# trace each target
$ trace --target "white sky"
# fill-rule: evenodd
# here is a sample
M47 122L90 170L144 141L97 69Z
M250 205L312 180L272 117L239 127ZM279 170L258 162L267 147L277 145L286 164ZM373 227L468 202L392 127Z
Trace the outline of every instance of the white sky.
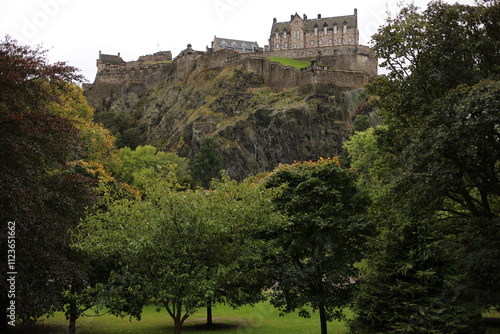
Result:
M80 69L88 82L93 82L96 72L96 62L99 50L106 54L120 54L125 61L136 60L140 55L151 54L160 50L171 50L174 57L190 43L195 50L205 51L215 35L226 38L257 41L261 47L267 45L274 16L279 21L288 21L295 12L313 18L320 14L324 17L351 15L358 9L358 28L360 32L360 44L369 45L370 38L384 22L388 10L395 15L399 0L351 0L343 1L319 0L169 0L116 1L112 0L0 0L0 40L8 34L22 43L33 45L42 44L44 48L50 50L49 55L51 62L64 61ZM429 0L413 0L418 6L425 7ZM459 0L460 3L472 4L474 0Z

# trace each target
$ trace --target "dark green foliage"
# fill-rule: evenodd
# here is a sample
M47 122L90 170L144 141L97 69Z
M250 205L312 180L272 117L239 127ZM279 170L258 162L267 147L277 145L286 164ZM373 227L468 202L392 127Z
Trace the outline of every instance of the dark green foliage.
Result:
M103 126L110 130L116 138L116 144L119 148L128 147L133 150L144 142L140 130L137 128L135 120L130 116L124 113L107 112L103 112L95 115L96 121L103 124Z
M206 137L199 151L192 159L191 167L192 175L195 181L199 183L203 188L208 189L212 180L213 179L220 179L223 163L223 159L215 139L211 137Z
M309 317L308 307L320 312L322 333L326 333L326 322L343 318L342 310L349 302L354 285L352 281L357 275L357 270L352 265L360 260L366 236L371 232L371 224L366 220L364 215L368 201L367 197L358 191L355 185L355 177L353 172L341 168L337 160L327 159L315 163L307 162L281 166L269 176L266 183L267 187L284 187L283 193L276 201L278 209L289 217L289 225L273 233L278 249L269 259L268 275L272 284L271 303L283 312L299 311L300 316Z
M357 116L353 123L353 126L352 133L360 132L365 131L369 128L371 127L371 121L369 116L365 115L361 115Z
M438 225L423 221L400 221L404 218L393 213L393 219L402 219L398 221L395 220L386 225L377 239L373 241L368 262L368 268L360 280L360 287L356 294L354 306L357 317L349 323L352 334L381 333L483 333L481 326L481 313L468 287L466 278L461 274L458 263L460 252L445 236L450 232L441 230Z
M432 2L423 13L411 5L404 8L396 18L392 19L374 36L376 54L391 71L387 77L376 79L367 89L380 109L386 128L376 131L378 148L383 155L388 155L396 167L388 198L374 210L381 224L381 233L369 256L368 267L355 303L357 318L352 325L353 333L403 332L408 333L469 333L482 332L477 323L482 310L499 304L499 290L500 268L493 259L500 253L497 237L500 233L498 221L500 212L500 159L498 145L500 134L499 74L500 26L492 23L492 17L498 17L500 6L499 2L483 3L473 6Z

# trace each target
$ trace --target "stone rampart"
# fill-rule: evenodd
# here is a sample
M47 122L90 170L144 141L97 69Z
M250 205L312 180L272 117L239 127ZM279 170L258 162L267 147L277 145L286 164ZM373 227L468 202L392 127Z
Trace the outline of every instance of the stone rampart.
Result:
M175 68L174 64L168 63L127 68L104 70L100 71L96 76L94 83L85 87L86 95L90 97L93 101L93 105L98 108L103 107L107 110L107 103L120 96L133 93L140 98L149 90L156 86L167 77L171 75L175 72Z
M270 52L264 52L263 57L282 57L308 61L315 59L320 63L332 67L337 70L347 70L364 71L373 76L377 76L378 67L378 63L371 50L368 46L357 45L353 46L338 46L296 49L282 50Z
M235 68L242 67L249 72L262 76L265 83L273 89L279 90L312 84L323 84L332 83L343 89L353 89L362 87L377 75L377 61L368 47L362 46L329 47L287 50L252 54L241 54L228 49L208 53L192 50L190 47L184 51L171 63L160 63L152 65L145 65L140 61L126 63L125 67L113 69L106 69L99 72L92 87L86 85L85 90L93 91L90 95L95 101L95 105L104 105L106 100L111 100L115 97L134 92L139 98L152 88L170 76L179 76L188 75L193 78L204 69ZM282 57L312 61L311 66L299 70L291 66L285 66L278 62L272 62L265 57Z

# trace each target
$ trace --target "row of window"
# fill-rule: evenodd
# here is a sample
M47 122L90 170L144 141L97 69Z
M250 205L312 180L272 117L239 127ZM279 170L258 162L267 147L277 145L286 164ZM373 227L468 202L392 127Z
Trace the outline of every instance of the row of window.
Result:
M311 39L310 43L311 47L315 45L315 41ZM338 38L337 42L339 43L337 44L342 44L342 38ZM329 39L328 42L328 44L332 45L333 43L333 39ZM275 47L275 49L280 49L280 45L278 42ZM288 46L289 44L285 42L284 44L284 48L288 48L290 46ZM323 40L319 40L319 45L324 45L324 44ZM297 44L293 44L293 48L300 48ZM349 43L352 43L352 37L349 37L348 40Z
M294 38L299 39L300 39L300 31L294 30L293 33ZM324 26L323 31L324 36L327 36L328 34L328 28ZM314 30L314 35L318 37L319 33L318 27L315 27ZM334 26L333 29L333 34L337 34L338 32L337 26ZM347 32L347 25L344 25L343 28L343 33L346 34ZM288 38L288 35L286 31L284 32L283 33L283 38L286 39ZM278 32L275 33L275 37L278 41L280 33Z

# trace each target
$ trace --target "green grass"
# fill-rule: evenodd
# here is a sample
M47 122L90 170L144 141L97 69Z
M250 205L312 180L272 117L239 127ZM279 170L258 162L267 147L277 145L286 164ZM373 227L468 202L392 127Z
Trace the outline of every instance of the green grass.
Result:
M319 333L319 314L313 313L311 318L307 319L302 318L295 314L288 314L283 317L279 317L279 312L268 303L261 303L254 306L245 306L235 310L229 306L219 305L213 309L214 328L209 330L205 329L206 314L204 309L188 318L183 327L183 332L200 334L211 333L229 334L234 333L270 334L275 333L299 334ZM85 317L77 320L77 332L81 334L104 334L135 333L148 334L173 333L173 323L170 317L164 309L157 313L154 306L150 306L144 309L142 321L117 318L110 315L105 315L97 317ZM18 333L31 333L35 334L48 333L58 334L67 332L68 322L62 313L56 313L54 317L48 319L36 325L26 328L26 332L21 331ZM328 333L347 333L345 323L334 321L328 324Z
M174 61L172 60L165 60L161 61L155 61L147 62L143 62L144 65L149 65L162 64L171 63Z
M296 314L288 314L283 317L279 317L279 312L266 302L258 304L254 307L246 306L235 310L228 306L220 305L213 308L214 326L209 331L205 325L206 310L202 310L188 318L183 327L183 332L201 334L229 334L236 333L241 334L245 333L252 334L272 334L277 333L296 334L319 333L319 315L315 312L310 319L301 318ZM84 334L112 334L127 333L148 334L173 333L172 320L164 309L157 313L154 306L145 307L141 321L118 318L111 315L106 315L94 317L84 317L77 320L77 333ZM52 334L67 333L68 322L62 313L56 313L54 317L42 321L35 325L16 327L14 333L39 334ZM344 322L332 321L328 326L328 333L348 333ZM489 328L485 334L500 334L500 328ZM486 317L499 317L499 313L488 313ZM349 311L346 316L351 317L352 315Z
M300 70L302 68L307 67L311 65L311 62L292 59L288 58L280 57L267 57L267 59L273 62L278 62L284 65L285 66L292 66Z

